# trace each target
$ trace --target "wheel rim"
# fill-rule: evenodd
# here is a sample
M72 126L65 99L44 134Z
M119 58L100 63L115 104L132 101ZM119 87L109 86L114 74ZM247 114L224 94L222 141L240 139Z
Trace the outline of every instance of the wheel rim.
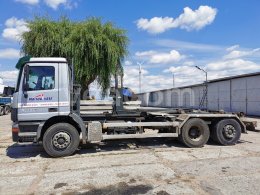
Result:
M59 132L57 133L53 136L52 141L54 147L59 150L63 150L67 148L70 144L71 143L71 139L70 135L66 132Z
M232 125L227 125L223 127L223 134L225 138L229 140L234 138L236 134L236 130L234 126Z
M195 140L193 141L197 141L201 139L202 134L201 130L197 127L193 126L194 127L191 127L188 133L190 139Z

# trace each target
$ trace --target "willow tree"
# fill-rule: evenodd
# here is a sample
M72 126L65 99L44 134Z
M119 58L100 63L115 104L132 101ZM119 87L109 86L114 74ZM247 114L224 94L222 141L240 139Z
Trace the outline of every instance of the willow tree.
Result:
M46 17L37 17L32 20L28 21L28 25L29 31L22 34L22 51L25 55L29 55L35 57L65 57L73 62L75 69L75 77L78 83L80 83L82 87L82 92L86 91L89 85L95 80L97 80L102 89L103 94L110 86L111 77L119 70L122 71L122 67L121 62L127 54L128 39L125 30L118 28L111 22L102 23L101 19L97 18L91 18L79 22L75 22L63 17L56 21Z

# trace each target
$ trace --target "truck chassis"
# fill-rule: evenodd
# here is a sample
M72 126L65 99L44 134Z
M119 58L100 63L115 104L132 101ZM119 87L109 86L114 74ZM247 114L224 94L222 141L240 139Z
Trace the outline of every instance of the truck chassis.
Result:
M188 147L202 147L206 144L210 137L216 142L222 145L235 145L240 138L241 133L246 133L246 126L237 115L231 114L220 114L198 111L195 110L186 112L182 110L175 109L151 111L146 108L140 108L139 112L133 112L121 114L102 114L96 115L90 114L86 115L82 114L80 116L73 114L68 117L58 116L47 121L31 122L21 122L13 127L13 138L19 142L42 142L45 150L50 156L55 157L67 156L73 154L78 147L81 139L83 144L87 143L98 143L107 140L130 139L164 137L176 137ZM153 130L154 133L146 133L146 129ZM28 132L28 128L32 128L32 132ZM27 132L20 132L23 128ZM16 131L20 133L15 134Z

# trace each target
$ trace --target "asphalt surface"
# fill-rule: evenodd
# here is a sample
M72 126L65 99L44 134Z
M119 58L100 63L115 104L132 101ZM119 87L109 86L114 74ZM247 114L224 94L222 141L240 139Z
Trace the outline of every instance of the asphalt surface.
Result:
M251 132L242 135L240 142L234 146L219 146L210 141L204 148L194 149L187 148L176 140L170 139L149 139L135 140L113 141L106 142L99 145L88 145L84 146L74 155L69 157L56 159L50 158L45 154L41 145L29 144L16 144L11 141L11 123L10 116L0 116L0 194L60 194L64 195L75 194L84 194L89 195L104 194L155 194L159 195L176 194L260 194L260 132Z

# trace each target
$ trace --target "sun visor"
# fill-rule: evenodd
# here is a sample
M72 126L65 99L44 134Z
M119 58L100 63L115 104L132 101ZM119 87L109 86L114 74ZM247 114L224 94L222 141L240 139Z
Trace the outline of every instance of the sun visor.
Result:
M16 67L16 69L20 70L25 63L29 61L30 61L31 56L23 56L25 57L21 57L18 61L15 67Z

